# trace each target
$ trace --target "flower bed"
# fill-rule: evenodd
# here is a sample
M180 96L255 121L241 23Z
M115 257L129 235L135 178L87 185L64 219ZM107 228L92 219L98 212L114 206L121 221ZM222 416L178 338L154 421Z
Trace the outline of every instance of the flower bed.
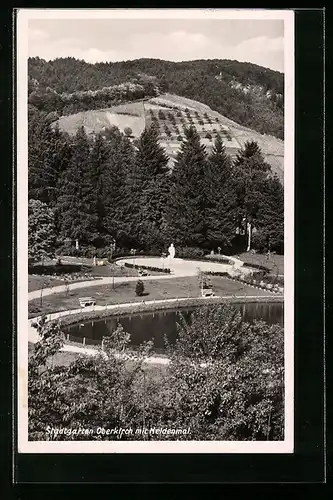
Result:
M215 276L221 276L252 286L254 286L261 289L270 291L276 293L283 293L283 285L281 288L281 284L278 280L274 281L274 277L270 277L260 276L264 273L256 273L250 276L232 275L227 272L222 272L208 271L204 274ZM283 278L282 281L283 284Z

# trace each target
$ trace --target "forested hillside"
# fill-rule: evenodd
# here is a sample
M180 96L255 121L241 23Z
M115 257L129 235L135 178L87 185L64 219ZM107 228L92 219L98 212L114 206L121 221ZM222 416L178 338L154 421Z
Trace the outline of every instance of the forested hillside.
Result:
M206 150L195 127L186 128L171 173L168 167L168 156L159 142L158 130L154 126L144 130L135 144L115 126L90 138L81 126L73 137L50 124L50 116L30 106L29 112L29 196L30 200L38 200L53 212L56 237L60 246L69 241L71 246L74 239L78 239L83 247L108 248L114 239L118 248L128 252L131 247L159 255L172 240L178 248L183 247L205 250L221 247L226 254L246 247L246 232L247 222L251 222L256 230L252 243L254 248L261 250L268 248L283 253L283 188L277 177L273 176L270 165L266 163L259 147L255 142L246 142L233 161L227 153L221 135L217 134L210 152Z
M171 62L154 59L143 59L132 61L92 64L72 58L57 59L49 62L39 58L31 58L28 63L29 81L29 103L46 112L55 111L62 115L66 115L89 109L99 109L124 102L157 95L161 92L170 92L202 102L223 115L262 134L269 134L283 139L284 106L283 99L284 77L281 73L249 63L225 60L201 60L185 62Z

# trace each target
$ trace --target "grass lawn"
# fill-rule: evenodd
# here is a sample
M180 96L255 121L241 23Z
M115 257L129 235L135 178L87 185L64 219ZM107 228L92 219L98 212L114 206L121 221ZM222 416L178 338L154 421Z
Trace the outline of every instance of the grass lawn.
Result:
M64 281L57 278L50 278L42 276L38 276L30 275L28 277L28 290L29 292L52 286L64 285Z
M62 366L68 366L74 361L81 356L86 356L86 354L82 354L74 352L60 351L52 357L50 357L47 363L47 367ZM142 368L145 373L150 376L157 381L159 380L163 380L166 375L167 369L166 365L160 365L145 363ZM128 369L131 370L135 367L135 362L128 360L130 361L125 361ZM34 343L28 342L28 353L29 357L32 353L34 348ZM140 384L140 381L136 382Z
M59 352L52 357L50 357L47 363L47 366L63 365L66 366L73 362L77 358L82 355L81 354L74 352L59 351ZM32 353L34 349L34 344L30 342L28 344L28 355L29 357Z
M135 292L136 282L122 283L117 284L115 290L112 289L112 285L103 285L78 289L70 291L67 296L63 293L43 297L43 312L48 313L79 308L79 298L86 296L93 297L96 301L96 305L103 306L111 304L115 304L135 302L140 302L143 300L157 300L175 298L184 298L188 297L195 298L201 295L197 277L194 276L161 280L144 281L145 291L146 296L140 297L136 296ZM222 277L217 277L213 276L211 279L212 286L215 294L220 296L245 295L267 295L268 291L255 289L244 284L232 281ZM29 315L34 316L40 314L40 299L34 299L29 302Z
M276 275L277 271L279 275L284 275L284 255L271 254L268 260L266 254L252 254L249 252L244 252L240 254L234 255L233 256L238 258L243 261L250 264L254 264L261 265L270 269L272 274Z

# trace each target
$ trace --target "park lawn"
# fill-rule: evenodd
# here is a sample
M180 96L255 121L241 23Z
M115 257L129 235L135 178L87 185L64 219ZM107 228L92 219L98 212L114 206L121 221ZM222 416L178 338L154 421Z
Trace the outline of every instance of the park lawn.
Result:
M103 285L78 289L69 291L68 295L62 293L45 296L43 299L43 312L46 314L61 311L79 308L79 298L87 296L94 298L97 306L102 306L114 304L137 302L175 298L196 298L201 296L197 276L186 277L156 280L148 280L144 280L145 294L142 298L135 294L136 282L129 282L116 284L114 291L111 285ZM260 296L270 294L267 291L253 288L245 284L227 279L223 277L218 277L212 276L211 281L214 293L219 296L229 296L236 295L242 297L245 295ZM29 316L35 316L41 313L40 306L40 298L29 301Z
M258 254L260 253L252 254L249 252L244 252L240 254L232 255L237 258L238 258L244 262L250 264L254 264L261 265L270 269L271 273L274 275L278 274L284 276L284 255L271 254L267 260L266 254Z
M75 352L65 351L59 351L59 352L54 355L55 356L50 357L47 363L47 366L51 366L60 365L67 366L80 356L81 354ZM34 345L32 342L28 342L28 356L30 357L34 349Z
M81 356L87 356L84 352L80 353L67 351L60 351L47 360L47 367L62 366L67 366L77 359ZM144 363L142 369L145 373L157 381L162 380L165 378L167 370L167 366L162 364L158 364ZM135 362L128 360L130 361L125 361L128 369L132 371L135 366ZM33 351L34 347L34 343L28 342L28 356L30 357ZM137 381L138 384L142 383L141 381Z
M54 286L63 285L64 281L57 278L52 278L41 276L29 275L28 278L28 292L29 292L52 286L53 287Z

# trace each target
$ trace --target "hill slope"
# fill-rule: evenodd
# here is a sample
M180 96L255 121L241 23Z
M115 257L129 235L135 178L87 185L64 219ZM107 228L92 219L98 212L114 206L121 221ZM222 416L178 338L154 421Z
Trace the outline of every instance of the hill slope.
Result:
M56 122L62 130L73 135L79 127L83 126L88 134L94 134L116 125L123 133L129 126L132 139L138 137L145 128L154 124L159 130L161 144L166 150L172 164L181 143L184 126L194 125L199 133L203 143L209 152L213 144L214 138L218 132L223 138L228 153L233 157L247 140L255 140L261 148L266 159L283 183L284 159L284 146L283 141L272 136L260 134L229 119L200 102L172 94L165 93L152 98L111 107L106 109L85 111L62 117Z
M226 60L201 60L175 63L153 59L145 59L112 63L101 63L91 64L71 58L59 59L47 62L37 57L28 60L29 84L29 101L40 109L47 111L57 110L61 114L72 114L79 111L105 108L119 103L119 89L114 90L99 100L88 94L99 89L108 88L130 82L136 86L134 98L153 96L162 91L193 99L201 102L230 119L263 134L269 134L283 139L283 99L284 77L281 73L252 64ZM80 95L80 91L87 91L84 96ZM61 99L56 94L63 94ZM72 99L67 94L73 94Z

